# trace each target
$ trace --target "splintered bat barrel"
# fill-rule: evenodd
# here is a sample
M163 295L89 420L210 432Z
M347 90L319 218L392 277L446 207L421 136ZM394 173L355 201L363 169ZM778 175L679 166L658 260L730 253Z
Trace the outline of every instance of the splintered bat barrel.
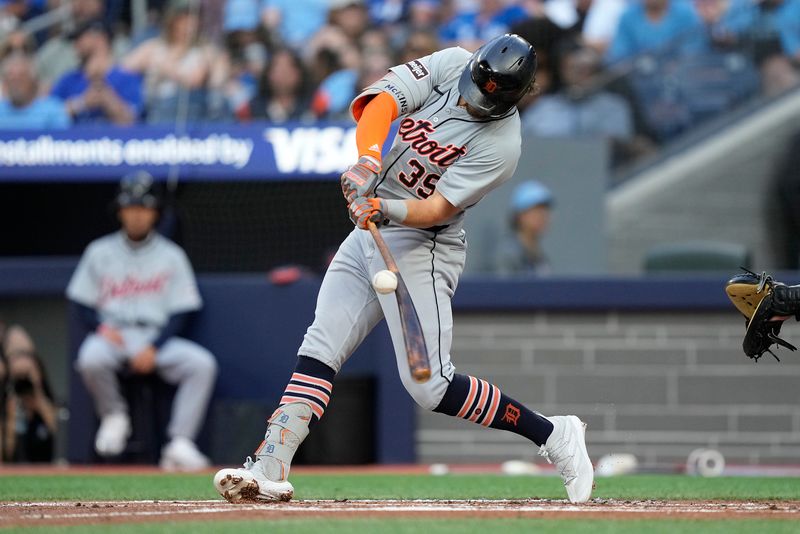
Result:
M404 337L404 341L409 368L413 379L418 382L425 382L430 378L431 372L428 353L420 321L416 309L394 259L380 232L374 223L369 220L368 228L385 263L387 268L397 276L397 287L395 291Z

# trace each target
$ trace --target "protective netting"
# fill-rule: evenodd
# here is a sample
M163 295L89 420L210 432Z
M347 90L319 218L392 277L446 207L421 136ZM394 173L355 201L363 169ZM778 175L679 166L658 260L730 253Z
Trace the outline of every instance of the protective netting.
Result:
M177 223L175 238L183 245L197 271L214 271L263 272L276 267L290 264L304 266L313 271L323 272L329 257L352 228L338 181L326 181L284 182L264 182L184 183L178 188L174 205Z

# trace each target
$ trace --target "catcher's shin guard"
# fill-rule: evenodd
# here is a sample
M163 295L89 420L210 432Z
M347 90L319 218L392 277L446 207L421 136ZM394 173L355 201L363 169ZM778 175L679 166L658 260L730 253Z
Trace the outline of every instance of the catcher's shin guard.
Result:
M283 481L288 478L291 462L297 449L309 433L309 425L312 415L312 408L304 402L293 402L277 408L268 421L269 425L266 432L264 441L256 451L256 456L261 462L267 478L274 481Z

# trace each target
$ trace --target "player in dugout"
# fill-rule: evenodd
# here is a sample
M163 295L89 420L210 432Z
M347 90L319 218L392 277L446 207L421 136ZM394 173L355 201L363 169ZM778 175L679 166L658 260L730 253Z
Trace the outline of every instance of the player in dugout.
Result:
M459 47L449 48L393 68L354 99L349 110L357 123L358 161L342 175L341 184L355 228L342 243L326 273L319 292L315 317L299 349L297 363L277 410L271 416L264 440L242 469L220 469L213 481L218 492L230 502L290 500L294 490L287 478L295 451L324 413L332 392L334 376L375 325L385 317L391 334L401 379L409 394L421 407L492 428L514 432L532 441L560 473L570 502L587 502L593 488L593 469L585 445L585 425L576 415L546 417L530 409L485 380L456 372L450 357L453 323L451 300L465 263L466 245L463 221L466 211L514 174L521 152L521 133L517 102L534 88L536 53L529 43L517 35L508 34L492 39L473 54ZM371 284L374 274L387 268L369 231L365 231L370 222L379 225L419 314L431 366L431 378L423 383L412 380L404 345L403 328L394 294L379 294ZM399 129L390 152L382 159L381 147L388 136L391 122L400 117Z
M210 461L198 449L194 441L204 419L217 374L217 364L211 353L197 344L179 336L186 327L191 314L201 308L202 303L190 262L182 248L154 230L159 215L160 197L157 184L148 172L138 171L123 177L115 203L122 230L95 240L87 247L67 288L67 296L74 304L89 333L80 346L76 365L93 399L100 423L95 440L95 449L100 456L113 457L123 453L132 429L127 403L120 391L118 372L123 371L144 375L155 372L168 383L177 385L167 432L170 441L162 448L160 464L165 470L192 471L206 468Z

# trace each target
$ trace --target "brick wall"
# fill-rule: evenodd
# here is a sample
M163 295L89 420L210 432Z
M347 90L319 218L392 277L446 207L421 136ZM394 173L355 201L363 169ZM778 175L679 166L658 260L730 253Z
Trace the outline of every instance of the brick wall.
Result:
M588 423L587 439L590 455L595 462L603 453L633 452L646 467L663 467L684 462L692 449L709 446L721 450L729 463L762 464L800 463L800 354L779 350L780 364L768 355L755 365L740 351L744 324L733 312L713 313L564 313L456 315L453 356L458 371L488 378L507 393L545 415L575 413ZM483 428L466 421L418 410L417 453L421 462L498 462L510 459L534 459L538 449L518 435ZM783 331L788 340L800 341L800 325L790 321Z

